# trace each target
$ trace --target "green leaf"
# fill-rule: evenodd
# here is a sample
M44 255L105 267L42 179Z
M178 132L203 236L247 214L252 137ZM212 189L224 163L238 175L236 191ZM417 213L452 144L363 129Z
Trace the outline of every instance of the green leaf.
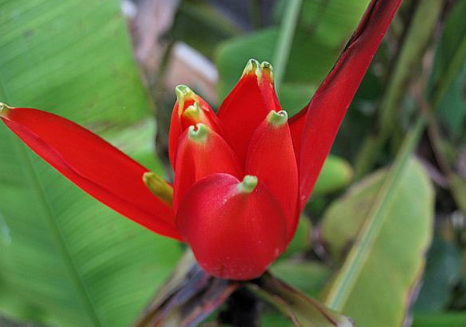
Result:
M434 239L428 254L427 261L426 270L424 275L422 287L418 298L414 306L414 312L425 312L440 311L447 306L452 296L453 287L454 287L461 275L461 254L457 247L453 243L443 239L438 235Z
M261 316L261 325L259 326L268 327L290 327L294 325L289 321L289 319L281 315L277 314L265 314Z
M349 163L345 160L337 156L329 155L326 160L319 176L315 187L313 191L313 195L323 195L337 191L347 186L351 181L353 177L353 170Z
M434 314L416 315L412 327L466 327L466 314L463 312L459 313L450 313Z
M0 312L19 319L30 319L61 327L125 327L131 324L156 289L170 272L180 254L180 248L175 242L163 239L111 211L85 194L62 177L25 147L5 126L0 125ZM16 0L0 2L0 100L15 106L28 106L52 110L61 115L101 131L110 126L124 126L139 120L148 114L149 103L133 59L125 21L120 13L120 1L39 0L35 1ZM137 143L128 143L127 151L139 157L153 143L152 136L130 126L125 133L129 139L139 138Z
M320 36L326 44L338 47L342 45L342 38L345 39L349 30L354 30L362 14L369 4L369 0L346 1L344 0L304 0L301 9L301 15L300 28L306 31L314 33ZM288 0L279 0L275 8L274 13L275 18L281 18L285 8L288 4Z
M305 216L301 216L298 225L296 232L288 246L286 252L282 254L281 258L288 258L294 256L298 254L302 254L307 251L311 248L310 240L310 236L312 232L312 224L309 218Z
M206 2L199 1L193 2L185 1L181 1L173 26L169 34L174 41L181 41L189 45L209 58L213 58L215 46L226 39L237 36L243 32L241 27L237 25L235 21L230 17L213 5Z
M367 177L361 182L355 185L341 198L330 206L325 213L321 228L321 234L329 252L335 261L340 261L349 249L356 238L364 223L368 219L368 215L383 181L387 174L387 170L381 170Z
M466 9L466 2L462 1L457 1L454 5L447 19L440 42L436 52L432 76L430 82L431 93L435 93L432 102L435 110L437 106L441 105L444 97L450 88L456 88L452 84L460 73L464 72L464 63L466 59L466 22L464 19L464 13Z
M64 116L86 124L98 120L100 129L111 124L125 124L139 119L148 112L149 104L133 60L129 38L124 20L120 13L120 1L112 0L85 2L77 0L38 0L34 1L22 0L2 0L0 4L0 100L14 107L33 107L56 112Z
M406 144L396 162L388 173L384 171L378 172L353 187L344 197L333 204L324 220L326 241L332 244L333 253L341 252L343 245L352 240L355 242L342 267L328 288L325 297L327 305L353 318L357 327L375 326L382 327L402 326L410 304L410 296L423 270L425 263L425 254L430 243L433 217L434 195L430 180L419 163L408 155L417 137L413 136ZM357 228L343 230L351 224Z
M281 260L272 266L271 271L274 275L300 290L310 296L317 296L322 287L329 276L330 272L329 268L321 264L315 262L303 261L301 262L287 259L289 260Z

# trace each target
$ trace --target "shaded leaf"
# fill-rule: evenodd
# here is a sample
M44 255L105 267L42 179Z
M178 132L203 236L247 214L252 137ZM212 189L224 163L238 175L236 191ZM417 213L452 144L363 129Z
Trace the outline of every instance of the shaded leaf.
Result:
M311 244L310 243L310 237L312 230L312 224L309 218L305 216L301 216L299 220L298 226L296 231L291 241L288 245L286 252L282 254L280 258L288 258L301 253L301 254L310 249Z
M426 268L419 297L414 306L414 311L439 311L447 305L451 297L451 293L455 283L458 279L460 275L461 261L460 253L454 244L439 237L435 237L428 254Z
M466 327L466 314L461 312L455 313L452 312L450 313L434 314L416 315L413 322L412 327Z
M311 296L318 296L318 294L330 274L329 268L320 263L305 261L301 262L292 260L282 260L272 266L271 271L275 276L303 292Z

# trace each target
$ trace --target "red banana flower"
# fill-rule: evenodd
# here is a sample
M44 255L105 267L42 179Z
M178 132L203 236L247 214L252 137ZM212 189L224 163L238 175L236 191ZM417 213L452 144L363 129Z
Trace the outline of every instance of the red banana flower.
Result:
M37 154L83 190L121 214L161 235L186 242L190 245L201 267L208 273L219 278L245 280L259 277L285 249L295 232L300 212L308 199L346 111L392 19L402 0L373 0L355 33L334 67L308 105L297 115L288 121L286 111L282 111L274 90L272 67L267 63L260 64L254 60L249 61L239 82L222 104L216 114L203 99L185 86L176 87L177 99L173 112L170 131L170 158L175 174L174 186L145 168L94 134L70 121L50 113L29 108L12 108L0 104L0 116L4 123Z

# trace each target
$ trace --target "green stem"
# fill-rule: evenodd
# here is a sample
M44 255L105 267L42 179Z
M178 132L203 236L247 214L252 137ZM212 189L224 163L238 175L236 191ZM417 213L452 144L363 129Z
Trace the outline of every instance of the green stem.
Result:
M289 0L287 3L287 7L281 24L277 42L275 48L273 59L274 69L274 80L276 89L279 90L284 77L288 61L292 43L299 18L299 16L302 0Z

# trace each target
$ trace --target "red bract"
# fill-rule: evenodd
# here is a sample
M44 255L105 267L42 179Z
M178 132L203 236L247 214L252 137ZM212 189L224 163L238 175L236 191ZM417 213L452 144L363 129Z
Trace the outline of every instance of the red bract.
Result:
M160 177L152 173L97 136L70 121L52 114L34 109L2 107L0 115L4 123L35 152L65 176L89 194L123 215L159 234L186 242L190 245L201 267L207 272L219 278L245 280L259 277L284 250L295 232L300 212L308 199L346 111L394 15L402 0L373 0L358 28L333 69L320 87L307 107L289 121L286 112L281 109L274 90L271 64L250 60L238 84L221 105L217 116L203 99L185 86L176 87L177 101L173 111L169 139L169 155L175 174L174 187Z

